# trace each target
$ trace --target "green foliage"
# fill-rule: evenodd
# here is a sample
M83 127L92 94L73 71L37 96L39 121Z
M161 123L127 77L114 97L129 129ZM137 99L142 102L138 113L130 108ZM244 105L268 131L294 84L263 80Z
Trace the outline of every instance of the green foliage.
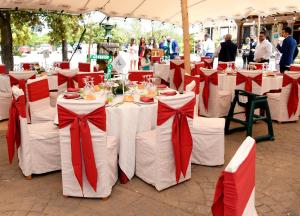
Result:
M77 42L83 29L81 25L80 27L79 20L80 20L78 16L67 15L65 14L48 13L45 17L45 21L47 22L49 28L51 29L48 35L50 39L50 43L54 45L58 45L62 43L63 39L64 40L68 41L72 46L75 42Z

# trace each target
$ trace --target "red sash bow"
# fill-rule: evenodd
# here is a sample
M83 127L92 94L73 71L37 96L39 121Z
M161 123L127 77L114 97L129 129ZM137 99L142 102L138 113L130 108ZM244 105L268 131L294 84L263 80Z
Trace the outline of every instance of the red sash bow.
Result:
M10 82L11 86L16 85L18 85L20 89L22 89L25 95L26 91L26 80L24 79L17 79L11 75L9 75L10 79ZM34 75L29 78L27 79L35 79L35 75Z
M299 96L298 94L299 90L298 84L300 84L300 76L298 79L294 79L291 77L285 74L284 73L283 82L283 87L287 86L287 85L291 84L291 88L289 97L287 106L288 112L289 117L290 117L296 113L298 108L299 100Z
M256 82L260 87L262 84L262 74L260 74L254 77L249 77L244 75L240 73L237 73L236 81L236 85L238 85L244 82L245 82L245 91L250 92L251 94L252 90L252 81Z
M24 95L23 95L21 96L20 96L16 99L13 98L9 111L9 115L8 128L6 135L6 137L8 149L9 162L12 163L15 151L15 144L17 149L20 147L21 141L21 134L20 121L19 116L23 117L21 118L26 118L26 100Z
M204 80L204 85L203 92L202 96L205 109L208 110L208 104L210 92L209 84L211 83L215 85L218 85L218 73L216 72L208 76L206 75L201 71L200 72L200 82L203 82Z
M70 132L72 159L73 170L78 182L82 190L83 185L82 174L82 154L83 158L87 179L90 184L95 192L97 189L97 181L98 175L95 161L94 154L91 137L90 129L88 123L88 121L94 125L101 130L106 131L106 114L104 106L99 108L88 114L84 115L79 115L59 105L57 106L58 110L59 126L60 129L70 125Z
M174 72L173 83L174 83L177 90L180 86L182 82L182 79L181 68L184 69L184 63L178 65L171 61L170 64L170 70L173 70L174 68Z
M64 75L60 73L58 73L58 84L59 86L67 82L67 88L75 88L75 85L74 81L78 82L77 81L77 77L76 75L72 77L69 77Z
M172 140L174 156L176 169L176 180L178 184L180 178L181 172L185 177L189 163L192 150L192 138L188 124L187 117L193 118L194 107L195 103L195 98L194 98L179 109L175 109L159 101L158 104L158 112L157 125L161 125L174 115L174 119L172 125Z
M234 216L238 216L242 215L250 197L253 190L255 186L255 151L256 147L255 144L249 153L247 158L243 162L235 173L223 171L220 176L217 183L216 188L212 210L213 216L222 216L227 215Z

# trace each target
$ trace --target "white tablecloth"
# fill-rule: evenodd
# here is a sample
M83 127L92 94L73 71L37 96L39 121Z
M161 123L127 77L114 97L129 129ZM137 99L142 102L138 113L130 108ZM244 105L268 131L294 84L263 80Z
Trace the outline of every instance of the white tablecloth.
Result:
M279 76L281 75L277 76L273 76L263 77L262 86L262 93L265 93L270 91L271 90L275 90L280 89L282 88L283 76ZM230 91L234 92L234 91L236 87L236 77L235 75L231 75L219 74L218 77L218 84L219 90Z

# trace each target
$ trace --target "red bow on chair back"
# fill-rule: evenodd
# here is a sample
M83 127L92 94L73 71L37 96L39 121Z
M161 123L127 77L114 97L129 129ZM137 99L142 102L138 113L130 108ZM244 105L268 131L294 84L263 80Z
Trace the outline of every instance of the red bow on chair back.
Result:
M49 97L49 90L48 81L47 79L43 79L32 83L30 83L27 85L28 93L28 99L31 103L32 102L44 99Z
M218 70L225 70L227 67L227 63L218 63L217 71Z
M170 70L173 70L174 68L174 73L173 82L177 90L180 86L182 82L182 76L181 69L184 69L184 63L178 65L171 61L170 64Z
M233 173L223 171L217 183L216 188L212 210L213 216L222 216L226 215L231 216L239 216L243 215L244 210L248 202L252 192L255 186L255 166L256 146L254 145L248 155L248 156L239 167L237 171Z
M84 115L80 115L73 112L59 105L57 105L58 111L59 127L60 129L70 125L70 131L72 162L74 173L78 182L82 190L83 185L82 164L82 154L85 167L86 176L88 181L94 190L95 192L97 189L97 181L98 175L95 160L92 142L90 129L88 123L88 121L103 131L106 131L106 114L104 106L99 108L88 114Z
M252 81L256 82L260 87L262 84L262 74L260 74L254 77L246 76L238 72L237 74L236 81L236 85L238 85L244 82L245 82L245 88L244 90L251 93L252 91Z
M298 85L300 84L300 77L296 79L293 78L285 74L284 73L283 80L283 87L287 86L287 85L291 84L291 88L287 106L288 112L289 117L290 117L296 113L298 109L299 99L299 89Z
M59 86L67 82L67 88L75 88L75 84L74 81L78 82L77 81L77 76L75 75L71 77L66 76L60 73L58 73L58 86Z
M208 110L208 104L209 100L210 92L209 84L212 83L214 85L218 85L218 74L217 72L210 74L212 75L207 75L200 71L200 82L204 82L204 84L202 96L205 109Z
M213 59L209 57L201 57L201 59L204 63L205 64L205 68L210 69L214 68L213 67Z
M24 95L23 95L21 96L20 96L16 99L13 97L9 111L9 117L7 133L6 132L6 137L8 149L9 162L12 163L15 151L15 144L17 149L18 149L21 143L21 134L20 121L19 117L26 118L26 100Z
M296 65L298 66L294 65L291 65L290 67L290 71L295 71L299 72L300 70L300 66Z
M198 64L197 62L191 72L192 77L193 76L200 75L200 69L201 67L205 67L205 63L203 62L199 62Z
M176 173L176 180L178 184L180 178L181 172L185 177L189 163L192 150L192 138L188 124L187 117L193 118L194 109L195 103L195 98L178 109L174 109L166 104L159 101L158 104L158 113L157 124L160 126L170 118L174 115L174 119L172 125L172 140L174 156L175 161Z
M10 81L11 86L16 85L18 85L20 89L22 89L25 95L26 93L26 80L24 79L17 79L11 75L9 75ZM35 75L34 75L29 78L30 79L35 79ZM25 98L26 100L26 97Z

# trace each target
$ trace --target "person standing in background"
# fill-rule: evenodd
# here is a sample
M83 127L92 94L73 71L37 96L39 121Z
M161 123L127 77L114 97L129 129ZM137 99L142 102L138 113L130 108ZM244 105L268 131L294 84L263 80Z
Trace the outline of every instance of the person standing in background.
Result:
M237 46L236 44L232 42L232 35L230 34L228 34L224 36L225 41L221 43L219 47L217 49L215 53L215 56L218 56L218 61L225 62L230 62L235 61L235 60L237 53Z
M204 37L204 41L205 39L203 46L203 55L207 57L213 58L215 50L215 46L213 41L211 39L209 34L205 34Z
M162 36L162 38L159 44L159 49L163 49L164 51L164 47L166 46L166 37L164 36Z
M179 48L178 43L175 39L171 39L170 35L169 37L168 35L167 41L170 55L170 59L175 59L178 55L179 57Z
M250 50L248 58L248 63L253 62L254 62L254 57L255 49L257 45L257 42L255 40L255 36L251 36L250 39Z
M279 64L281 73L284 73L284 71L289 70L290 65L292 64L297 56L299 51L298 52L297 44L296 40L291 36L292 30L290 27L287 27L283 30L282 35L285 39L283 40L282 45L278 44L276 48L282 55Z
M141 59L142 59L145 53L146 47L146 42L144 37L141 37L140 40L138 53L139 59L138 65L140 68L141 63Z
M144 70L150 70L151 68L152 63L151 62L151 51L150 49L146 49L145 53L141 61L141 68L139 69Z
M152 49L150 50L154 49L157 49L157 44L155 38L151 38L148 45L147 44L147 49Z
M130 63L130 70L137 70L139 56L138 55L139 48L136 44L136 42L134 38L132 38L130 42L130 44L128 48L129 57Z
M272 45L266 38L266 33L264 32L260 32L259 37L259 42L255 49L254 57L254 61L258 63L269 63L272 53Z

